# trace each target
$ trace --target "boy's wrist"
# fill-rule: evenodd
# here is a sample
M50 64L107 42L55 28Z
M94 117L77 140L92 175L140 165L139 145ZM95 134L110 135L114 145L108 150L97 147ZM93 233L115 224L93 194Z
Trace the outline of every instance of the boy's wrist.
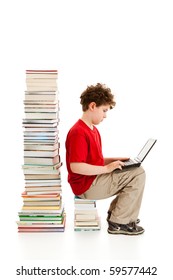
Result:
M109 173L108 165L104 165L106 166L103 166L103 174Z

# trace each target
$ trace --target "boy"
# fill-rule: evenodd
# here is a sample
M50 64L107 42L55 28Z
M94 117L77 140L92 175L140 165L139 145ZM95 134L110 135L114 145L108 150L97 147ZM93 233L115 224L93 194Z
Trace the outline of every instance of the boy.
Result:
M143 233L144 229L137 225L140 219L137 219L140 208L145 182L145 173L142 167L123 169L124 161L129 158L104 158L102 154L102 147L101 138L98 130L96 127L106 116L107 111L115 106L114 96L112 94L110 89L103 84L98 83L95 85L88 86L86 90L80 96L83 113L81 119L79 119L69 131L66 140L66 162L68 173L68 181L74 194L85 199L102 199L114 196L108 211L108 233L115 234L120 234L137 235Z

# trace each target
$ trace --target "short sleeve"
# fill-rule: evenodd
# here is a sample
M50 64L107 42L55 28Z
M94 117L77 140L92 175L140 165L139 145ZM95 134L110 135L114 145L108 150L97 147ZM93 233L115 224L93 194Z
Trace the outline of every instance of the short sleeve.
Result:
M68 140L68 151L69 161L70 163L75 162L85 162L87 161L88 149L87 139L86 139L85 135L78 132L76 132L72 134Z

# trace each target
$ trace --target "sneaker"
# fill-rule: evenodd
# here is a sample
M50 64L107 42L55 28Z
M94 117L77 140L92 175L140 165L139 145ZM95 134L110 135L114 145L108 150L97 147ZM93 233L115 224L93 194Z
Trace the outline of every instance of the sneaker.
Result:
M111 216L111 211L108 211L107 219L106 219L107 221L108 223ZM139 218L134 222L137 224L139 224L140 223L140 219Z
M109 225L108 229L108 233L113 234L119 234L132 235L136 235L141 234L145 231L144 230L141 226L137 226L135 222L127 224L123 224L113 223L109 221L108 223Z

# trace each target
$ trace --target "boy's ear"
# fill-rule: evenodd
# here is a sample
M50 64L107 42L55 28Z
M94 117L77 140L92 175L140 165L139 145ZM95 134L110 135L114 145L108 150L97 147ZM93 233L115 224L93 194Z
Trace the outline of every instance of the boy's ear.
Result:
M96 103L95 102L91 102L89 105L89 109L92 111L95 109L96 105Z

